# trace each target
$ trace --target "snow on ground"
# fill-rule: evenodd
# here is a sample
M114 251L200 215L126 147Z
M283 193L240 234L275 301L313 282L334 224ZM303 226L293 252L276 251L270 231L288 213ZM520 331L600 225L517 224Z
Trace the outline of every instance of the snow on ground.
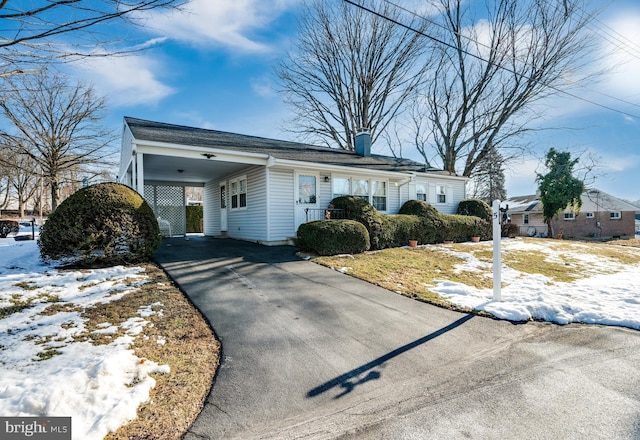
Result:
M640 264L628 265L591 254L588 246L573 242L569 248L553 249L557 241L533 241L518 239L502 240L502 251L503 255L501 301L493 301L493 289L480 289L446 280L437 280L437 286L433 290L454 304L473 309L486 311L499 318L514 321L538 319L560 324L581 323L622 326L640 330ZM541 274L530 274L517 271L504 264L505 256L509 251L536 251L544 253L547 261L562 261L560 257L573 259L580 267L580 278L572 282L557 282ZM487 277L492 275L491 263L480 261L468 253L457 253L466 260L457 270L482 271ZM640 257L640 248L625 247L624 251ZM489 249L493 248L490 242L479 244Z
M154 313L162 313L162 304L151 304L138 310L137 314L119 326L125 334L117 337L118 326L108 322L100 324L96 334L113 335L114 340L106 345L94 345L86 340L88 333L79 309L121 298L137 284L144 282L146 276L139 267L127 268L120 266L103 269L76 271L59 271L40 261L36 241L16 241L12 238L0 239L0 416L71 416L73 439L101 439L109 432L135 418L138 406L147 400L155 381L149 374L169 372L169 368L135 356L130 348L135 336L143 332L149 316ZM58 310L46 309L54 305Z

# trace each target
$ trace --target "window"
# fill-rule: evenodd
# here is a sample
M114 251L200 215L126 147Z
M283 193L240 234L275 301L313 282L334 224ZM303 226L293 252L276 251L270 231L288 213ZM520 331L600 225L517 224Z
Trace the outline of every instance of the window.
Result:
M564 220L574 220L575 218L575 213L573 212L565 212L564 215Z
M619 212L610 212L610 219L613 220L620 219L621 217L621 213Z
M316 176L310 175L298 175L298 203L303 204L315 204L317 199L316 198Z
M442 204L447 203L446 196L446 190L445 186L441 185L437 185L436 188L437 203Z
M368 180L364 179L353 179L353 191L352 195L357 196L369 202L369 184Z
M524 224L529 224L529 214L524 214Z
M417 186L416 184L416 199L419 200L427 202L427 192L426 185L422 184L418 184Z
M586 214L586 218L589 219L593 219L594 217L594 213L592 212L587 212Z
M231 181L230 185L231 187L231 209L235 209L246 208L247 204L247 180L245 176L236 179Z
M333 185L333 199L340 196L344 196L351 195L351 182L349 178L335 177L332 179Z
M379 211L387 211L387 199L386 182L382 181L372 181L372 205Z

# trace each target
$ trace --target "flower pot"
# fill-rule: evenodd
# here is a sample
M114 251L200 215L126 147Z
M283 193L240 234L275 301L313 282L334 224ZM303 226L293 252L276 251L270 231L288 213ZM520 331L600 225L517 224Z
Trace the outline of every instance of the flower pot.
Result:
M471 239L471 241L476 243L480 241L480 237L478 236L472 236Z
M417 246L417 240L409 240L409 246L412 248L416 248Z

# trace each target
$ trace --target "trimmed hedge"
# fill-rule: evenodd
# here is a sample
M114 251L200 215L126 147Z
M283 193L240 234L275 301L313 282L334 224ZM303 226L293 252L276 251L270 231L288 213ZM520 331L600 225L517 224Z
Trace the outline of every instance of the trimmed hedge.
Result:
M161 239L157 221L151 208L139 194L125 185L113 183L103 183L80 189L60 204L42 227L38 244L43 259L61 260L65 263L84 266L118 264L145 261L160 245Z
M300 249L314 252L320 255L351 254L364 252L370 248L369 234L364 225L359 222L352 220L320 220L304 223L299 226L297 233L297 245Z
M332 199L330 205L337 209L343 209L345 218L357 221L364 225L369 234L371 249L384 249L383 242L385 241L383 237L383 228L384 216L377 211L374 207L362 198L354 196L342 196Z
M203 218L203 206L199 205L192 206L186 206L186 233L199 233L203 232L201 222Z
M477 199L465 199L459 203L456 212L457 215L473 216L478 217L491 223L492 217L492 208L485 202L481 200Z
M396 215L381 214L365 200L354 196L342 196L332 200L329 206L343 210L348 221L342 220L317 221L302 224L298 230L298 247L304 250L312 251L321 255L333 255L339 253L358 253L368 249L377 250L392 247L406 246L413 238L420 244L431 244L449 240L460 242L468 241L472 236L480 236L482 240L491 239L491 215L487 221L476 216L442 214L427 202L416 200L407 201ZM463 209L469 212L477 212L486 217L487 211L480 201L470 200Z

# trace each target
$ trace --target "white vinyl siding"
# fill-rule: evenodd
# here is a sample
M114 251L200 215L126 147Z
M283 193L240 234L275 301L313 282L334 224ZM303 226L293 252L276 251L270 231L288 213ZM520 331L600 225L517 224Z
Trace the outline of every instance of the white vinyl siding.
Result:
M203 203L203 222L204 234L207 236L214 236L220 234L220 208L219 185L219 181L211 181L204 184Z
M230 209L228 213L228 236L232 238L236 238L245 240L267 241L267 208L266 180L265 176L266 170L264 167L254 167L241 174L229 176L229 182L237 181L246 176L246 207L235 209Z
M295 220L294 211L294 173L290 170L279 170L269 169L267 172L269 190L268 194L269 200L268 207L269 213L269 232L268 241L275 241L286 240L287 238L295 236L294 225Z

